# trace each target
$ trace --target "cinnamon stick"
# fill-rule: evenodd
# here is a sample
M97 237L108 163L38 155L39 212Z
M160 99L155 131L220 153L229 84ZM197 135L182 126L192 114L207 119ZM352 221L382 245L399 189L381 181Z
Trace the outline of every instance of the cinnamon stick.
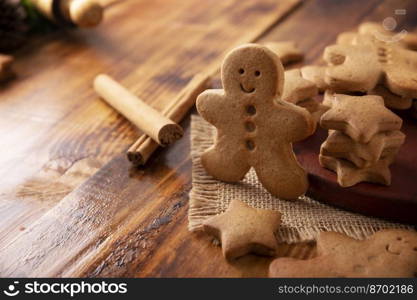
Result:
M210 77L205 74L197 74L178 95L176 99L167 107L163 110L162 114L166 116L175 122L180 122L191 108L192 108L198 95L209 87ZM143 135L128 149L127 154L128 159L134 166L144 165L148 160L154 151L158 148L158 144L146 135Z
M101 74L94 79L94 87L97 93L108 103L134 124L142 131L160 145L165 146L170 144L182 137L183 131L181 127L134 95L107 75Z

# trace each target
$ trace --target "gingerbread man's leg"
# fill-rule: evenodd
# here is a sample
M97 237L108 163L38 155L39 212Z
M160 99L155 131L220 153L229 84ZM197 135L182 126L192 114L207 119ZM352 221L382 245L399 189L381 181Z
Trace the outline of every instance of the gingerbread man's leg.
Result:
M298 163L292 149L292 144L284 145L282 149L276 150L266 150L260 153L259 152L258 162L254 167L259 180L266 189L273 195L282 199L296 199L307 191L308 185L307 175L303 168Z
M247 161L247 155L246 150L238 147L229 140L225 138L220 138L215 145L202 154L201 160L204 167L209 174L215 178L227 182L236 182L241 180L249 170L250 167Z

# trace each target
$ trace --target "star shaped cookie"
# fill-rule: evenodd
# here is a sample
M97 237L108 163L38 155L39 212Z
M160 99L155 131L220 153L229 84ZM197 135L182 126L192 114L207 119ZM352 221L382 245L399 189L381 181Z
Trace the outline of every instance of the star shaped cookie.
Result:
M381 96L384 101L384 105L388 108L396 110L404 110L408 109L412 106L413 100L412 98L400 96L393 93L386 88L382 85L377 85L375 88L368 92L368 95L372 95ZM334 92L329 89L325 91L323 100L322 104L328 107L331 107L335 96Z
M0 54L0 82L3 81L4 81L12 77L13 75L13 71L11 70L11 66L13 61L13 57L12 56Z
M317 87L319 91L319 92L323 92L330 87L328 85L325 81L325 73L326 67L324 66L309 65L311 66L306 66L301 68L301 71L302 77L314 83Z
M383 85L377 85L374 89L367 93L370 95L378 95L382 97L383 97L385 106L392 109L400 110L404 110L408 109L412 106L413 100L413 98L400 96L393 93Z
M346 159L355 164L359 168L367 167L376 162L381 158L389 156L395 156L405 139L405 135L400 131L389 131L378 133L373 137L369 143L362 143L356 142L340 131L330 130L328 137L325 142L321 145L320 154L323 155Z
M271 264L269 268L269 276L282 278L289 277L345 277L349 278L366 277L416 277L417 271L417 234L415 231L401 230L394 230L393 229L379 231L366 240L357 240L340 233L332 232L321 232L317 240L317 256L311 259L303 260L285 257L275 259Z
M321 116L329 109L328 107L313 99L306 99L308 100L301 101L297 103L297 106L303 107L303 108L307 109L310 113L313 121L316 126L314 127L312 132L315 132L317 125L320 120Z
M296 104L301 101L315 97L318 93L318 89L314 83L308 80L304 79L301 75L300 69L292 69L294 70L285 71L285 75L284 88L282 98L282 100Z
M239 200L232 200L227 210L222 214L214 216L206 220L203 224L204 231L216 237L221 241L223 253L226 259L230 260L244 255L250 253L255 253L263 255L273 256L276 254L277 242L274 232L278 229L281 222L281 213L277 211L261 209L256 209L251 207Z
M301 70L299 69L294 69L285 72L285 77L284 88L283 92L282 99L288 102L290 102L306 109L310 112L315 125L317 124L321 116L328 108L324 106L313 98L318 95L318 89L315 83L302 77ZM313 132L314 132L316 128L314 125Z
M352 163L346 160L345 160L323 155L319 155L319 159L320 165L337 173L337 180L340 186L345 187L350 187L362 182L378 183L387 186L391 184L391 174L389 169L389 165L393 162L394 157L388 157L381 159L375 163L369 166L362 168L358 168Z
M282 64L287 65L287 64L301 61L304 57L304 55L297 45L294 41L283 41L281 42L268 42L264 44L267 47L278 55L278 56L281 60Z
M331 108L321 117L320 124L324 129L333 129L341 131L348 135L354 140L363 143L368 143L372 138L376 134L383 131L399 130L402 125L402 119L388 109L384 105L384 100L379 96L351 96L339 94L333 94Z

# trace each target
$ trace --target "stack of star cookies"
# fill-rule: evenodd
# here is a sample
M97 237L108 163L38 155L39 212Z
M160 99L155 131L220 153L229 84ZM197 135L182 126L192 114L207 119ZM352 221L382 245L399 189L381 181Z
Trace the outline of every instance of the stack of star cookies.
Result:
M328 137L321 147L319 159L321 165L337 173L338 183L344 187L352 186L360 182L371 182L389 185L391 181L389 166L394 160L399 149L404 142L405 136L400 130L402 123L402 119L385 107L383 98L379 96L352 96L327 93L324 100L331 108L321 117L320 125L329 131Z

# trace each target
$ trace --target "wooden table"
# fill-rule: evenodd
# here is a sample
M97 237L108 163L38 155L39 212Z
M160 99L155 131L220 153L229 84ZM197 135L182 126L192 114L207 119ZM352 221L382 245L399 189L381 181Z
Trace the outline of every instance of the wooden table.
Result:
M207 53L203 41L190 39L187 51L181 53L184 62L178 62L175 48L161 50L145 40L174 38L176 25L190 35L210 29L200 20L229 12L231 24L239 24L239 16L232 13L236 8L226 1L210 2L211 10L188 1L170 2L141 0L128 2L110 8L105 24L95 30L52 33L42 38L34 38L29 45L17 53L16 70L20 77L0 89L0 134L1 140L0 179L0 276L176 277L230 277L265 276L270 259L247 255L231 264L224 261L219 247L212 244L212 239L202 234L191 234L187 229L188 193L191 187L190 133L188 116L181 125L187 130L184 138L171 147L157 151L145 168L132 168L125 157L125 151L139 135L135 128L98 98L91 89L91 81L98 72L106 72L123 82L129 89L147 99L157 108L161 100L174 96L200 68L222 57L221 49L227 46L227 37L215 43L212 35L205 36L212 51ZM336 1L332 0L308 1L299 6L295 0L285 2L279 9L284 17L259 40L295 40L306 53L305 64L318 61L325 46L333 42L339 32L351 29L364 20L380 21L389 16L397 18L399 29L415 30L417 5L415 0L401 1ZM313 242L292 245L280 244L280 255L304 258L313 256L315 251ZM185 66L159 75L155 66L169 68L180 63ZM406 16L395 16L394 9L407 9ZM271 7L260 5L255 13L263 13ZM151 21L160 31L146 29ZM172 31L164 30L168 19L173 27ZM153 81L149 81L151 70L155 70ZM205 58L198 59L204 51Z

